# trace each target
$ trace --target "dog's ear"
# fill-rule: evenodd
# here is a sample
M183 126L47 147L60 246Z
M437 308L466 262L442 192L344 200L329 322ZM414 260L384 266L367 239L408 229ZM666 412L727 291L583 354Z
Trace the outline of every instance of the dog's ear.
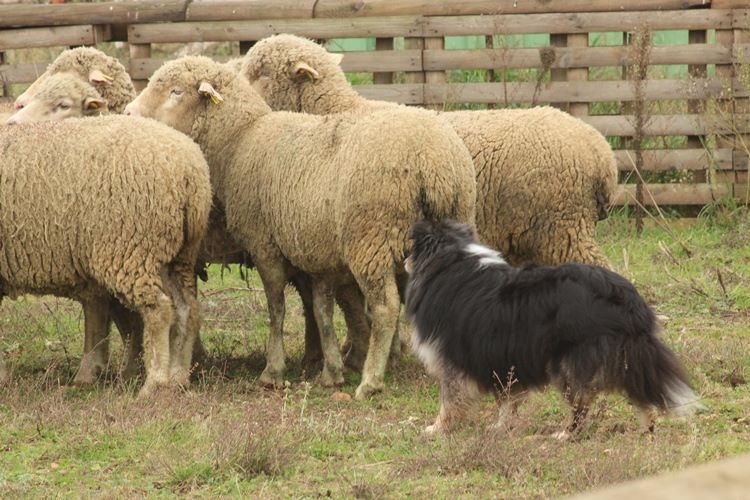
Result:
M441 222L441 230L444 232L453 234L462 241L469 242L475 241L476 237L473 228L468 224L458 222L451 219L443 219Z

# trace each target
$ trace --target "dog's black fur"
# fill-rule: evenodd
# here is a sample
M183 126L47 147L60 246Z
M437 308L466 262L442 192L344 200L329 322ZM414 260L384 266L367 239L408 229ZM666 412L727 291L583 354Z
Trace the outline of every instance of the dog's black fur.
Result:
M598 391L621 391L643 412L694 406L696 401L683 368L676 357L656 336L658 328L655 314L627 279L609 270L596 266L570 263L554 267L530 265L517 269L505 263L497 253L479 245L470 227L450 221L421 221L411 228L414 250L409 258L410 275L406 296L406 312L414 326L414 348L441 380L445 412L466 387L456 391L456 380L464 379L481 391L506 392L512 376L514 392L538 388L552 383L560 389L574 408L574 420L568 431L577 431L591 401ZM447 428L450 415L439 416L435 428Z

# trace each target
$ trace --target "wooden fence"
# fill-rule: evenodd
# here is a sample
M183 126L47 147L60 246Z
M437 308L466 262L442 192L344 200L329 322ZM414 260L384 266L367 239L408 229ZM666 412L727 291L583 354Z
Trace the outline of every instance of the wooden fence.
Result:
M643 175L648 183L644 203L664 205L703 205L730 195L748 202L748 145L750 141L749 78L741 78L743 63L750 63L750 9L747 0L557 0L553 2L538 0L202 0L131 1L56 5L0 5L0 86L34 81L47 62L4 64L3 51L39 47L93 45L117 40L129 43L129 72L139 87L164 60L152 56L154 44L198 42L238 42L243 50L262 37L287 32L318 39L375 38L374 50L348 52L342 63L344 71L373 73L372 83L356 87L366 97L441 108L467 105L497 107L552 103L589 123L612 139L621 171L633 172L636 157L634 101L641 98L652 105L644 127ZM687 44L652 46L648 62L651 69L641 94L634 91L632 47L621 43L592 46L596 34L609 33L630 34L646 30L655 34L667 29L688 32ZM445 41L454 36L481 36L486 46L476 49L446 50ZM531 34L548 34L550 43L528 49L508 42L510 36ZM621 186L616 203L633 203L633 174ZM664 73L662 65L681 65L682 74ZM465 81L468 74L483 81Z

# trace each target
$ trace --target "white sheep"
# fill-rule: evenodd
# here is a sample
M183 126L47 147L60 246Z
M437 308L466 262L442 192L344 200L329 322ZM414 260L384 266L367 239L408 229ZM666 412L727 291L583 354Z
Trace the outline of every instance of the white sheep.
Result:
M24 293L51 294L73 298L83 303L86 333L95 334L105 330L111 296L141 316L144 326L147 377L140 394L150 394L157 386L188 383L192 346L200 325L194 271L198 249L206 227L212 200L208 168L198 146L182 134L152 120L120 116L5 126L0 131L0 296L14 297Z
M479 237L486 244L501 251L510 262L517 265L528 261L545 264L557 264L572 261L609 266L608 260L595 241L595 224L605 217L617 182L617 171L613 152L603 136L591 126L555 108L537 107L529 109L515 109L445 112L440 115L453 127L468 149L474 161L477 185L476 225ZM256 43L245 56L241 72L273 109L325 115L346 112L366 114L379 110L397 108L398 104L364 99L350 86L339 64L343 55L330 53L313 41L292 35L283 34L269 37ZM367 337L366 330L357 334L354 325L367 323L355 313L346 315L349 332L347 343L352 346L346 364L358 369L364 357L361 347Z
M285 365L283 345L284 289L290 272L301 270L313 276L313 307L324 351L323 384L343 383L341 359L331 321L332 305L331 289L343 283L356 282L365 297L372 320L370 346L356 397L363 398L383 389L386 364L399 312L398 275L403 273L403 261L408 250L406 234L411 223L425 217L442 217L446 215L473 222L476 193L472 160L454 132L431 112L396 108L364 118L353 116L318 117L291 113L274 113L242 78L229 69L204 57L188 57L167 63L156 71L141 94L125 110L156 118L191 136L201 147L209 163L216 197L225 210L228 229L239 243L248 250L263 282L268 301L271 329L267 349L267 365L260 379L264 384L281 384Z
M529 109L511 109L476 111L457 111L442 113L464 142L473 158L477 177L477 229L480 239L491 247L499 249L514 264L530 261L547 264L558 264L571 261L610 266L595 240L595 224L604 217L617 182L617 171L613 152L603 136L591 126L555 108L539 107ZM332 54L311 40L285 34L268 37L256 43L245 56L241 72L274 110L284 110L324 115L343 112L369 113L398 106L393 103L363 99L349 84L340 66L341 54Z

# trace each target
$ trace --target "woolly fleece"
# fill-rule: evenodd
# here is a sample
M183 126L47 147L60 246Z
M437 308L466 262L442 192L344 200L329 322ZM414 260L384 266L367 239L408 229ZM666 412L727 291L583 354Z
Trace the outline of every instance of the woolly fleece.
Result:
M193 271L198 248L206 227L212 199L207 165L198 147L186 137L152 120L119 116L103 117L0 127L0 247L0 295L14 297L24 293L51 294L79 299L84 305L86 331L103 328L101 312L111 296L142 316L145 327L147 377L141 393L147 394L158 385L188 382L191 349L199 324ZM174 339L170 344L170 328Z
M484 243L503 252L512 263L518 264L528 260L551 265L571 261L610 266L595 240L595 223L604 217L617 182L616 162L610 147L602 135L586 123L550 106L527 109L446 112L441 115L450 123L466 145L474 161L477 178L477 232ZM398 106L392 103L366 100L351 87L339 65L341 55L328 53L323 47L310 40L291 35L276 35L259 41L245 56L241 72L274 109L309 113L321 115L343 112L369 113Z
M372 334L362 380L356 394L360 399L382 389L387 357L398 318L399 302L396 279L408 250L406 235L411 223L426 217L451 217L474 222L475 179L471 159L457 135L429 111L408 109L385 110L367 117L344 115L321 117L284 112L273 113L246 81L227 68L204 57L189 57L167 63L154 73L147 87L125 111L157 118L190 135L202 148L211 168L211 178L217 198L225 211L228 228L237 241L248 250L262 278L268 299L271 329L267 350L267 365L260 381L277 384L283 382L284 358L282 339L285 283L291 266L314 276L315 311L326 355L324 370L336 384L343 381L337 344L333 350L325 339L330 337L330 295L321 303L326 287L356 280L366 299L372 316Z

